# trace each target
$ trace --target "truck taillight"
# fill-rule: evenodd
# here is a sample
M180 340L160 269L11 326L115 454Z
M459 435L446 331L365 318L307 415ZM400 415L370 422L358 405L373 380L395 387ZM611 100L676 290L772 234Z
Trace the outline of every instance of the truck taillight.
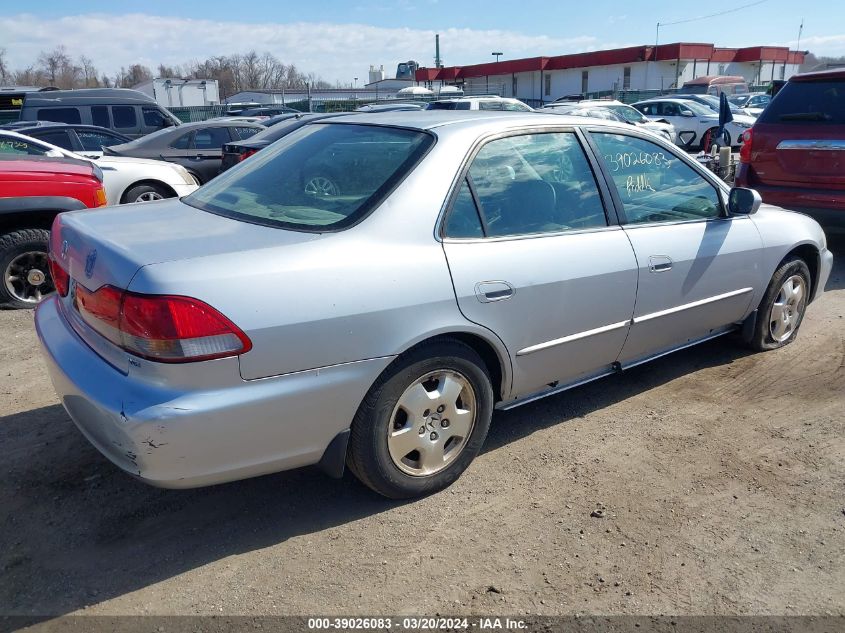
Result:
M120 347L141 357L160 362L177 363L216 359L245 353L251 349L252 343L244 333L220 312L200 300L184 296L139 294L121 290L112 286L104 286L92 292L77 284L75 291L75 303L84 320L94 329Z
M739 152L740 158L740 162L746 164L750 164L751 162L752 142L753 128L749 128L743 132L742 137L743 142Z

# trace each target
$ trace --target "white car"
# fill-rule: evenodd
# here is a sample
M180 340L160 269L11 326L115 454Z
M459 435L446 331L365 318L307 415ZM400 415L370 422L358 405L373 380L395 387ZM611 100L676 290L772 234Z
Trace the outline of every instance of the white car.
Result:
M650 120L633 107L616 100L584 100L575 102L555 102L544 106L542 112L580 116L591 116L630 124L656 134L672 143L676 143L676 134L674 126L666 120Z
M198 188L198 184L186 169L180 165L163 161L136 158L105 156L97 158L82 156L41 140L32 138L13 131L0 130L0 155L6 154L38 155L70 158L92 162L102 170L107 200L109 205L150 201L173 197L182 197L191 193Z
M531 112L534 109L518 99L508 98L493 95L479 96L443 99L430 102L425 110L474 110Z
M687 149L695 148L707 150L714 144L723 145L723 140L715 138L719 123L719 114L707 106L690 100L668 98L657 98L631 104L639 111L651 120L663 119L670 122L674 127L677 135L676 144ZM741 115L734 115L734 120L726 124L727 144L733 147L741 145L743 132L752 126L755 121L752 117Z

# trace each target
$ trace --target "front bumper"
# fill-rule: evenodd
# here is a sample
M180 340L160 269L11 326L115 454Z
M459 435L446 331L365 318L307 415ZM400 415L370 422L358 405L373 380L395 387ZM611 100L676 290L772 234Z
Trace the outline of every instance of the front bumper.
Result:
M250 381L239 379L237 358L222 359L208 363L229 363L233 378L230 384L204 389L179 387L165 381L124 374L101 359L70 327L55 296L40 303L35 314L36 328L53 385L67 412L84 435L104 455L123 470L152 485L170 488L187 488L230 481L317 463L334 436L348 428L361 399L392 358L367 360ZM194 363L184 371L202 371L201 363ZM212 374L219 377L221 366L217 366Z

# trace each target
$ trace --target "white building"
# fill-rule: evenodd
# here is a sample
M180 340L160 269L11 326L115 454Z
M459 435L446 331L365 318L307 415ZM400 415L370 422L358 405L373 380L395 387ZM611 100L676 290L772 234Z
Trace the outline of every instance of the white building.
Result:
M742 75L750 85L769 84L772 80L787 79L797 72L804 59L804 53L781 47L718 48L711 44L691 43L674 43L657 46L642 46L549 57L524 58L459 67L423 68L416 71L416 80L431 89L444 84L461 85L467 94L494 93L531 102L548 102L564 95L626 90L663 90L681 87L684 82L705 75Z
M219 105L220 101L217 80L207 79L157 78L140 83L132 88L154 98L159 105L167 108L174 107Z

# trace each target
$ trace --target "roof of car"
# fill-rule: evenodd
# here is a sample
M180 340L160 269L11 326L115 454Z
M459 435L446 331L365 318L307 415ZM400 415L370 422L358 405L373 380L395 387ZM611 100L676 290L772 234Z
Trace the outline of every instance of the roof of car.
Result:
M153 98L136 90L111 88L102 89L52 90L40 92L26 92L24 106L47 106L78 105L104 103L115 104L157 104Z
M805 73L792 76L789 80L789 82L815 81L835 79L845 79L845 68L840 68L836 69L832 69Z
M438 133L446 128L453 129L462 129L477 128L482 131L486 128L493 130L500 128L504 122L511 128L534 125L581 126L594 123L626 129L631 129L628 125L599 119L539 112L518 112L455 110L424 110L422 111L401 111L377 113L357 113L351 116L343 116L318 122L329 124L356 124L377 125L424 130L438 129Z

